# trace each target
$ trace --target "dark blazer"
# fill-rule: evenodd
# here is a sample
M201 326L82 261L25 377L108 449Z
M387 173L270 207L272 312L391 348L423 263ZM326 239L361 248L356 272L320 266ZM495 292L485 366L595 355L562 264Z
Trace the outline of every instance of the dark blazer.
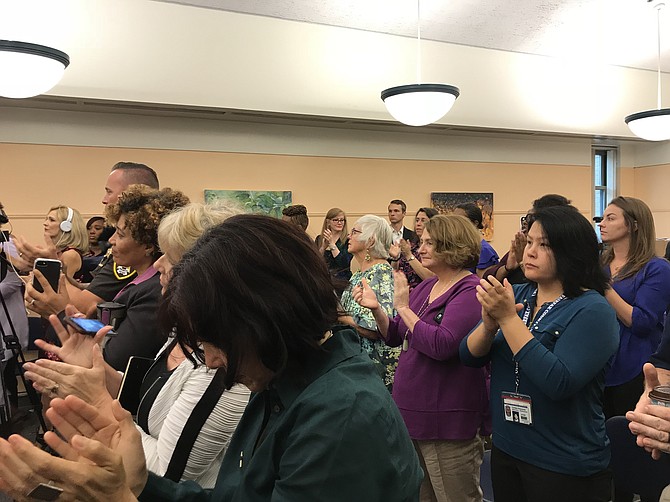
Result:
M419 238L415 232L406 227L403 227L403 239L404 239L409 242L417 244L419 243Z

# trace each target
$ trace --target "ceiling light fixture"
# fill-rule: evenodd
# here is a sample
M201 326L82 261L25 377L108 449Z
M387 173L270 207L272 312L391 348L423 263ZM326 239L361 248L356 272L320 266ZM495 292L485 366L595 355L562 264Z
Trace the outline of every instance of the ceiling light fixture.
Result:
M633 133L637 136L643 139L653 141L661 141L670 139L670 108L661 108L661 75L660 58L661 54L660 21L660 13L665 4L662 0L648 0L657 11L657 109L638 112L625 117L625 122Z
M11 98L25 98L35 96L46 92L56 85L62 77L66 68L69 64L69 58L67 54L56 49L36 44L16 41L0 40L0 92L0 96Z
M381 98L384 102L389 113L399 122L412 126L425 126L440 119L449 112L460 92L456 86L441 84L421 84L421 23L420 0L417 0L417 83L388 88L381 92Z

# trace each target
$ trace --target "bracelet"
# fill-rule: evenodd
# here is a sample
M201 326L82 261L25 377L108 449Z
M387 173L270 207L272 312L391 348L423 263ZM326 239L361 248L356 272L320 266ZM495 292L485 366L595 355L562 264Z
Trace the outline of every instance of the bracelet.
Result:
M389 261L394 262L398 262L400 258L397 258L389 257Z

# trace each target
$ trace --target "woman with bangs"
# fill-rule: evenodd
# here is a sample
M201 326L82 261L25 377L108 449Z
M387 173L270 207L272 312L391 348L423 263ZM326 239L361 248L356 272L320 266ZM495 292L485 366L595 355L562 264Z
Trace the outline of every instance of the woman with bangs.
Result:
M351 272L350 268L352 257L348 250L349 239L346 216L343 210L339 208L330 208L326 214L322 227L321 234L316 237L315 241L320 253L323 254L329 269L334 276L340 279L349 280L351 276Z
M491 276L477 287L477 297L481 305L482 323L461 343L460 354L463 363L477 368L491 363L491 408L493 421L492 478L495 502L605 502L611 499L611 474L608 468L610 453L602 406L605 376L618 344L618 328L614 311L604 298L607 282L600 266L598 242L592 224L572 206L537 209L529 219L526 245L523 258L525 276L531 283L512 286L506 279L503 284Z
M483 499L479 481L484 447L479 432L483 425L488 407L485 370L481 368L467 368L461 364L458 353L460 343L479 322L481 309L474 292L479 279L467 269L478 262L481 237L468 219L455 215L436 215L426 222L421 235L419 252L422 264L435 275L423 281L410 292L408 283L402 272L396 272L394 278L396 316L392 318L379 302L378 297L365 279L354 289L353 297L361 306L371 310L383 342L388 346L401 348L392 394L414 443L425 473L421 489L421 501L479 502Z

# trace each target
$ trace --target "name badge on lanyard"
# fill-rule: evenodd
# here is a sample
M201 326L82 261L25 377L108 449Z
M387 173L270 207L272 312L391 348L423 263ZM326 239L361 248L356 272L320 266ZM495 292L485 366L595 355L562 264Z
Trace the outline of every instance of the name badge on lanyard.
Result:
M529 395L519 394L519 386L520 378L519 363L513 357L514 365L515 387L515 392L501 392L501 396L503 408L503 414L505 421L517 423L529 426L533 424L532 405L532 399ZM561 295L548 306L534 323L532 327L529 326L530 322L530 315L534 307L534 302L527 304L522 318L524 323L531 331L536 328L542 320L559 302L566 298L565 295ZM537 289L533 294L532 298L535 298L537 294Z

